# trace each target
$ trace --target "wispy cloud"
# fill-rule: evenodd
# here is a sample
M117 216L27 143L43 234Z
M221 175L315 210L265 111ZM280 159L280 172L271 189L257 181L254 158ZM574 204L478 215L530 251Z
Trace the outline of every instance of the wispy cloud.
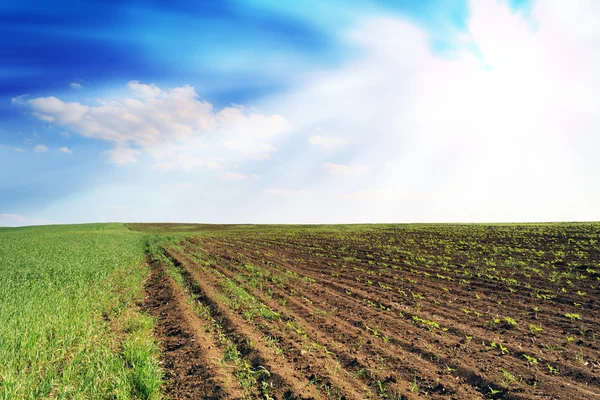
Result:
M48 152L48 150L49 150L47 146L42 144L39 144L33 148L33 151L36 153Z
M371 167L361 164L351 166L342 164L336 164L327 162L323 164L323 168L329 173L333 175L344 176L355 176L364 174L370 171Z
M67 147L63 147L65 146L58 148L58 151L64 154L72 154L72 151Z
M26 94L24 94L12 98L10 103L14 105L25 104L26 100L26 98L30 95Z
M120 165L125 165L135 163L140 152L139 150L133 149L129 147L117 145L114 149L108 150L103 153L110 161L112 163Z
M265 193L276 196L291 197L306 197L310 196L314 193L310 190L296 189L274 188L269 188L264 190Z
M249 178L249 176L244 174L233 172L224 172L220 175L222 179L232 181L236 181L245 180Z
M144 151L156 157L161 165L177 166L181 158L190 158L190 152L199 157L207 145L199 137L208 138L211 142L211 148L217 151L231 150L240 157L265 158L277 150L273 143L274 139L289 128L287 121L280 115L263 115L238 106L226 107L217 112L209 102L200 100L194 88L188 85L164 90L153 84L143 84L133 80L126 85L134 96L113 100L101 100L98 105L85 105L78 102L66 102L54 97L44 97L27 100L23 97L14 98L13 103L28 106L38 119L69 129L81 136L100 139L114 143L116 148L105 153L115 164L133 164ZM170 147L172 154L177 145L185 151L183 157L177 152L168 159L162 148ZM192 164L187 162L181 166L188 167ZM205 165L198 162L197 167Z
M314 146L319 147L330 149L343 147L347 145L347 140L341 137L337 136L315 135L308 138L308 143Z
M84 86L80 83L76 82L72 82L68 85L72 88L76 89L80 89Z

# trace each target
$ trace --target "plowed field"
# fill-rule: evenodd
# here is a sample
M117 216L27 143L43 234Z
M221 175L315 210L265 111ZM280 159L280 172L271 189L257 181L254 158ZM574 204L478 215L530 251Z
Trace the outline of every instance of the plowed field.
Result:
M151 252L153 271L147 289L147 308L157 319L157 333L163 344L163 360L167 375L167 393L174 398L311 398L564 399L600 399L600 313L600 271L599 226L595 224L554 224L550 225L460 225L415 225L362 227L211 230L168 242Z

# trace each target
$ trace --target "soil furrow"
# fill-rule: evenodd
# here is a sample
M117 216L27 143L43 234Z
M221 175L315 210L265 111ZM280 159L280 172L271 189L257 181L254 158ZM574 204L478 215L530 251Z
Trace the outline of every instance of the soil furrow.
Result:
M311 381L295 369L294 364L290 363L283 357L277 357L272 350L263 341L261 335L240 316L232 311L218 300L220 296L216 289L219 283L212 281L210 275L200 273L191 262L169 248L166 252L176 265L184 269L199 287L206 303L210 305L212 313L220 318L224 327L231 333L243 353L253 360L253 366L257 369L261 367L266 368L274 379L274 397L284 399L321 398L325 397L317 391Z
M206 337L185 300L185 296L178 290L177 285L170 277L165 274L163 265L154 263L151 270L151 274L146 286L146 297L143 305L145 310L157 320L155 327L155 334L162 345L162 361L166 374L166 394L173 399L231 399L242 398L242 394L235 386L235 382L230 375L214 367L215 361L220 355L210 340Z
M570 371L567 367L567 373L575 379L585 382L593 382L595 379L593 375L587 375L584 371L576 369ZM522 368L523 361L516 360L513 362L504 362L507 364L513 369L521 370ZM460 372L464 376L470 376L472 381L478 384L477 374L470 373L463 368ZM305 266L299 267L298 266L294 267L287 265L294 270L298 270L301 272L307 272L307 268ZM323 277L323 273L318 273L313 271L313 273L308 275L321 280ZM251 262L255 262L259 261L258 256L246 254ZM272 257L278 260L280 265L283 258L277 254ZM379 318L388 319L388 317L379 315L376 312L372 312L375 314L375 318ZM546 382L552 386L551 382L556 380L549 376ZM347 315L351 312L351 307L350 310L345 310L341 313ZM321 290L316 290L315 296L320 296ZM395 322L393 317L389 317L391 323ZM309 295L308 297L314 300L314 298ZM240 248L238 245L237 249L238 253ZM466 327L466 329L470 329L472 332L472 328ZM522 354L517 353L516 356L520 356ZM371 313L369 309L366 313ZM451 320L447 321L451 323ZM448 346L448 343L444 344Z

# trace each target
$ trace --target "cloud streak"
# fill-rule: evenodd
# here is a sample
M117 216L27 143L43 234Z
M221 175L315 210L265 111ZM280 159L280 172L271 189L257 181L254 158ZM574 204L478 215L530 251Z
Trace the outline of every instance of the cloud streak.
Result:
M591 149L600 149L600 138L596 133L600 127L600 79L595 71L599 69L600 26L592 22L600 16L600 6L592 2L537 2L528 15L513 12L505 1L484 0L470 2L470 17L466 24L467 33L456 32L455 46L442 56L431 49L428 32L407 20L388 16L369 15L340 37L355 48L360 56L336 68L315 73L288 93L274 99L270 104L295 125L309 131L315 125L358 144L336 158L340 163L322 163L327 174L349 177L329 189L328 198L340 198L344 192L384 193L389 202L383 205L375 196L362 196L360 209L376 210L367 216L372 220L473 221L510 221L599 219L600 215L593 203L600 200L599 180L600 160ZM356 214L357 203L346 209L333 202L320 207L343 221ZM358 165L372 165L378 172L360 176ZM314 146L327 144L324 136L316 135L307 142Z
M290 127L281 115L265 115L251 111L239 106L226 107L216 112L209 102L200 99L194 88L188 85L164 90L153 84L144 84L132 80L127 86L133 96L114 100L100 100L98 105L85 105L78 102L65 102L56 97L41 97L27 100L23 97L14 98L12 103L27 106L36 118L70 130L84 137L100 139L114 144L114 148L104 153L112 163L123 165L135 163L142 154L149 153L156 159L161 167L187 169L211 165L205 162L190 162L192 158L200 159L207 156L202 154L207 147L212 147L215 152L231 150L239 157L267 158L277 149L272 142ZM186 151L174 153L175 148Z
M344 138L337 136L319 135L315 135L308 138L308 143L314 146L329 149L341 148L347 145L347 142Z
M323 164L323 168L331 175L344 176L356 176L365 174L370 171L371 168L365 165L361 164L356 165L352 166L341 164L337 164L327 162Z

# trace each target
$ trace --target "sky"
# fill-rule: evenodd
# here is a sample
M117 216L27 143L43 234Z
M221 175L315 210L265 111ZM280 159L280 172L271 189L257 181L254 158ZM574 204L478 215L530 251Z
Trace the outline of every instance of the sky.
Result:
M238 223L493 222L600 221L600 13L600 3L592 0L509 1L505 0L308 0L293 2L271 0L171 1L24 1L0 2L0 226L111 221Z

